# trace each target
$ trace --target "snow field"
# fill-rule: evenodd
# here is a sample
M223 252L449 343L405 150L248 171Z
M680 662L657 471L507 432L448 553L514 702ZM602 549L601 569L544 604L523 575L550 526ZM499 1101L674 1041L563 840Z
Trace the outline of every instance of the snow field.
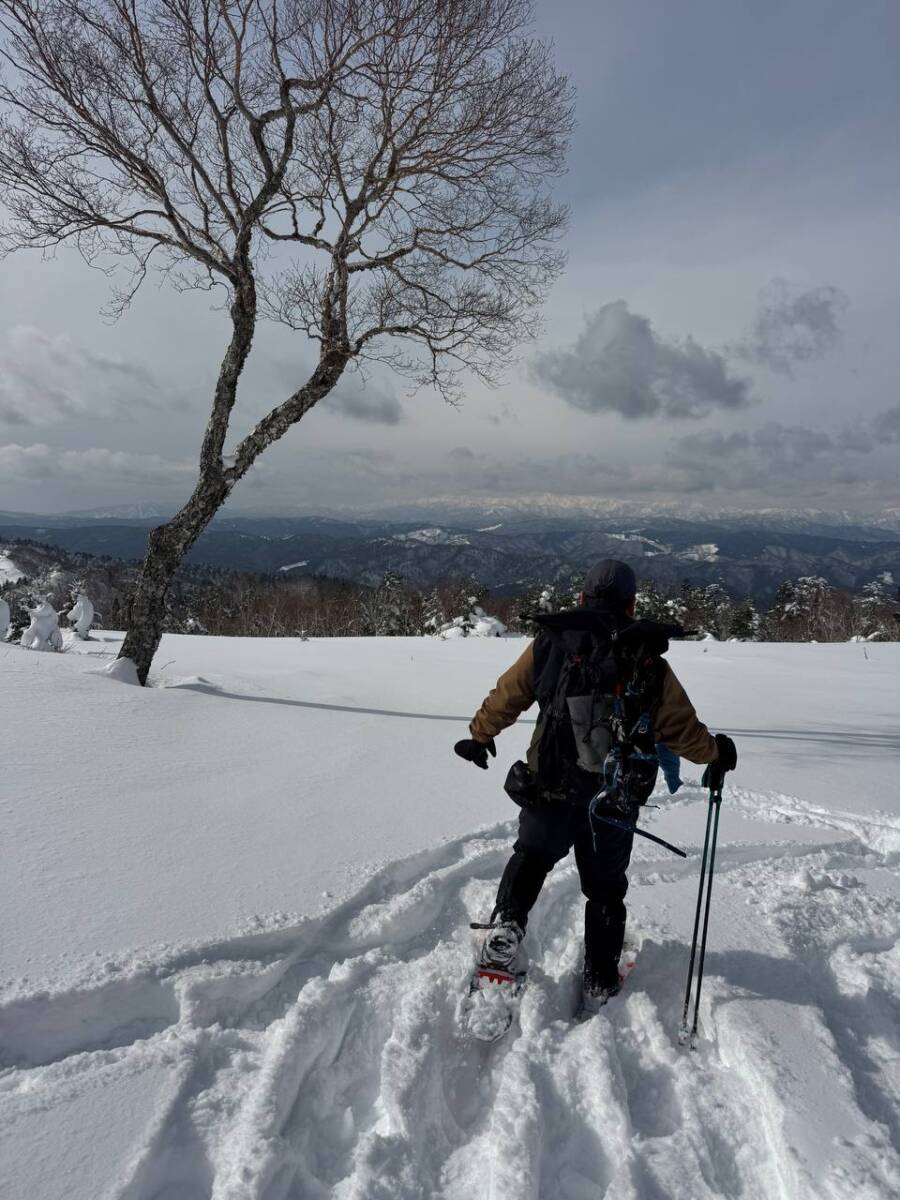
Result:
M644 943L626 991L590 1022L574 1025L582 903L574 867L564 862L551 874L528 929L530 972L518 1023L496 1047L461 1039L457 1015L474 954L467 921L486 918L514 831L508 818L477 831L471 810L445 802L463 789L507 818L500 769L477 773L446 754L467 692L470 710L518 648L514 645L336 646L260 645L251 662L247 645L199 639L167 639L185 666L207 679L151 693L86 674L80 658L14 652L22 726L43 715L46 753L6 750L0 782L10 843L32 861L17 877L31 904L3 908L35 941L82 930L79 954L40 955L10 982L0 1006L0 1195L41 1200L251 1200L368 1200L420 1198L704 1200L709 1197L884 1200L900 1192L898 864L900 821L887 791L892 657L856 698L857 727L814 705L855 662L814 652L807 675L744 701L741 785L726 790L697 1053L676 1046L706 806L695 783L643 821L690 851L685 862L640 842L633 859L630 916ZM773 790L763 767L791 738L809 747L804 796ZM718 663L693 646L677 669L711 723ZM350 739L353 748L329 776L331 813L304 804L302 756L315 772ZM300 916L242 912L255 872ZM116 812L147 844L130 847L105 830L106 876L90 867L91 851ZM324 908L313 861L328 854L341 895ZM237 799L222 803L217 770L238 771L252 741L258 752L240 775ZM171 829L174 807L159 808L159 795L179 787L188 818ZM159 870L173 856L193 859L183 876L141 870L147 854ZM118 724L133 760L117 768L108 749ZM267 787L285 788L289 815L274 824ZM764 670L762 654L730 665L746 681ZM394 844L409 856L362 871ZM294 833L294 860L282 862L275 842ZM858 789L836 802L838 782L851 772ZM108 932L120 927L132 941L117 945ZM393 776L377 748L387 738ZM161 925L173 946L152 945ZM287 716L304 731L288 742ZM796 688L809 690L803 712L796 706ZM213 936L191 935L205 919ZM445 790L428 793L429 772ZM445 758L419 761L440 745ZM107 860L124 854L122 875ZM211 920L213 901L228 915Z
M691 1054L675 1044L686 960L683 935L659 915L689 907L698 859L673 864L640 849L633 870L632 912L646 939L626 992L590 1023L571 1024L576 998L581 900L572 866L554 871L528 933L531 969L518 1027L495 1048L461 1040L456 1015L473 957L465 922L484 914L509 847L506 825L381 873L360 895L330 915L297 927L208 946L87 992L20 1001L5 1045L21 1060L45 1063L8 1073L1 1105L8 1122L27 1121L39 1096L43 1124L88 1093L145 1077L158 1087L155 1106L128 1169L109 1194L125 1197L240 1198L485 1196L794 1197L889 1197L900 1183L890 1144L897 1113L890 1091L897 1058L881 1058L896 1027L896 902L887 894L868 899L860 870L879 882L882 855L819 824L807 843L747 844L723 849L703 1009L701 1051ZM759 913L741 913L751 889L767 916L764 947L719 950L725 939L748 943Z

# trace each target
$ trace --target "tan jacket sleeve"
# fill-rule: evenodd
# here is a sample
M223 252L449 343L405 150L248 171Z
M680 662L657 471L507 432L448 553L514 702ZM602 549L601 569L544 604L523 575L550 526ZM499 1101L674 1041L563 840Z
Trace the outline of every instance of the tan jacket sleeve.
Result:
M470 724L470 732L476 741L486 742L514 723L520 714L535 702L534 683L534 643L530 642L519 658L498 680L495 686L486 698Z
M715 740L706 727L698 718L693 705L670 665L666 662L661 701L656 713L655 730L656 739L662 742L674 753L694 763L701 764L712 762L719 756Z

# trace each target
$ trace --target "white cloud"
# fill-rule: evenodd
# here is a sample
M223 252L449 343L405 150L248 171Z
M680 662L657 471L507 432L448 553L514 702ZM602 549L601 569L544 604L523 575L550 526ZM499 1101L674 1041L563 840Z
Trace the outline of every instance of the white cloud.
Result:
M698 418L715 409L736 409L750 403L750 383L732 374L725 358L716 351L706 349L689 337L683 341L665 340L656 332L648 318L631 312L626 302L621 300L606 304L586 320L584 329L569 347L540 354L533 363L533 376L573 406L587 412L614 411L631 420L659 416L674 418Z

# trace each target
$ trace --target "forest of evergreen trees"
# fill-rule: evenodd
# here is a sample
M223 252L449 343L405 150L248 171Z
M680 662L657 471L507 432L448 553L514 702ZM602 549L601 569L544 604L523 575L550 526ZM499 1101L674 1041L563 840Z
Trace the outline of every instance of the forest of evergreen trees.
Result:
M515 597L493 595L474 578L450 580L428 589L418 589L390 571L376 588L324 577L270 577L199 565L182 567L168 598L167 631L239 636L491 636L534 632L533 616L577 604L579 581L547 584ZM783 581L770 607L758 607L751 599L731 596L718 584L695 585L689 580L668 591L647 580L639 585L637 615L678 622L699 637L753 641L836 642L852 640L900 640L900 595L892 580L875 579L856 594L836 588L817 576ZM97 625L111 629L122 629L139 564L82 554L69 554L56 547L21 541L7 544L24 577L0 587L12 610L11 639L28 623L27 608L46 599L59 611L69 607L80 590L88 592L98 613Z
M427 590L418 590L390 572L378 588L362 588L346 582L318 578L282 581L250 576L233 576L224 589L195 615L208 631L238 635L363 636L399 636L422 635L455 636L534 632L533 616L577 604L578 584L543 586L522 597L494 597L474 579L450 581ZM731 597L719 584L697 586L687 581L669 592L646 580L640 584L637 615L679 622L698 636L753 641L798 641L897 640L900 636L900 599L887 583L875 580L856 595L834 588L816 576L783 582L770 608L759 608L751 599Z

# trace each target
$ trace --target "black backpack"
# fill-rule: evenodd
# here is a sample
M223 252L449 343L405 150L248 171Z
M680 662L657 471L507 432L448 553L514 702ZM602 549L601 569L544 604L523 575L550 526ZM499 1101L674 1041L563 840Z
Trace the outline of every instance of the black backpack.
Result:
M656 711L661 698L665 666L661 656L668 648L670 638L684 636L682 626L643 620L628 623L596 610L579 609L537 618L540 630L535 646L535 692L541 709L527 764L515 764L507 781L507 792L520 804L603 792L603 803L626 811L646 802L654 788L660 764L654 734Z

